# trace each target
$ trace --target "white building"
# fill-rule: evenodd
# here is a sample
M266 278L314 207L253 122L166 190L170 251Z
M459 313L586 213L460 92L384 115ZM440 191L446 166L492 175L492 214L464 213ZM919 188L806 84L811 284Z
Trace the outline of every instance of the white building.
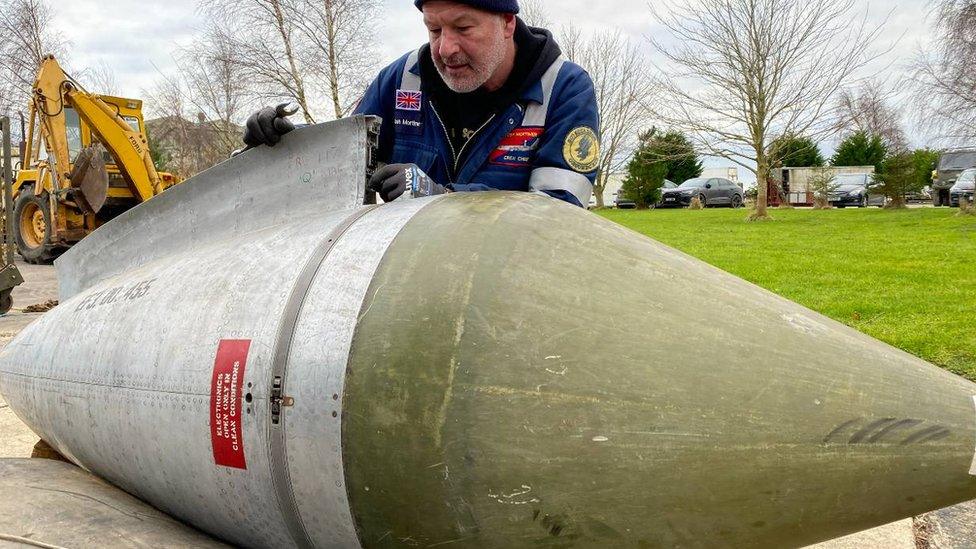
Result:
M741 186L739 178L739 167L721 167L719 168L704 168L700 177L707 178L723 178L731 181Z
M865 174L872 175L876 172L874 166L853 166L849 167L807 167L797 168L787 167L780 170L772 170L771 177L776 184L781 186L785 183L789 189L788 197L790 204L795 206L810 205L814 204L814 192L809 183L813 177L823 174L833 177L843 174ZM774 203L779 200L771 197Z
M604 192L604 200L609 203L613 202L622 186L627 175L628 174L623 173L613 174L608 178Z

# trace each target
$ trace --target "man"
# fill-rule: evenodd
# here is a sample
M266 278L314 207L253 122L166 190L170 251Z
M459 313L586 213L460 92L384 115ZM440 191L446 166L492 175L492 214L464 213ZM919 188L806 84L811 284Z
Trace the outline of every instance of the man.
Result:
M592 80L581 67L564 59L550 32L529 27L515 16L520 9L516 0L415 0L415 5L422 11L430 43L385 67L366 92L355 113L382 117L378 158L387 164L372 177L369 186L388 202L408 192L415 196L449 192L503 190L538 192L583 207L588 203L600 156L598 111ZM273 144L293 126L269 106L249 118L244 140L248 145Z

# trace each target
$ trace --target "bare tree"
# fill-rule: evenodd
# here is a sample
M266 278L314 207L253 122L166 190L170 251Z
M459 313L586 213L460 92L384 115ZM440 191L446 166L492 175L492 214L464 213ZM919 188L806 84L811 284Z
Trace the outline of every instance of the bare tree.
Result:
M182 178L190 177L199 171L195 165L192 122L184 117L188 108L185 98L187 94L181 82L173 78L163 77L150 89L141 91L149 107L146 124L152 145L161 150L170 160L164 168Z
M108 63L100 59L97 63L81 72L78 76L81 81L85 83L85 87L93 93L104 95L112 95L116 96L121 93L121 89L115 74L114 70Z
M655 97L650 110L662 124L689 134L703 153L725 158L756 174L758 189L757 205L752 219L767 219L767 186L770 173L769 144L776 135L803 135L819 140L834 132L842 113L837 107L837 95L863 67L876 58L869 48L881 32L882 26L872 27L854 13L854 0L702 0L692 3L687 0L655 2L650 8L669 35L668 40L650 40L665 61L659 68L658 84L663 95Z
M901 110L893 106L894 91L886 90L878 81L865 81L858 90L846 90L841 93L838 104L841 115L841 124L837 129L842 133L850 133L861 131L881 137L887 149L893 152L906 150L910 146L903 130Z
M175 70L168 74L162 74L152 89L143 91L157 120L151 120L152 139L162 145L170 159L170 167L183 177L189 177L226 159L240 145L241 127L238 123L250 112L254 94L233 44L225 39L226 34L212 28L191 45L178 51L175 57Z
M311 46L310 66L323 81L335 118L340 118L349 114L354 108L375 74L376 63L374 30L381 6L379 0L299 0L290 8L298 11L293 18L304 41Z
M293 8L295 0L201 0L200 6L204 13L214 21L224 34L222 38L239 54L236 58L249 80L259 88L266 99L288 98L298 104L307 123L315 123L312 106L312 95L307 82L310 76L309 53L294 30L302 13Z
M218 159L223 159L240 146L240 128L237 124L250 112L255 94L241 59L241 53L235 49L235 44L226 38L226 33L211 29L192 45L180 52L177 65L187 88L187 98L197 114L203 113L205 122L210 125L215 139L213 144L214 152Z
M653 90L652 80L648 74L646 58L637 46L631 42L618 31L601 32L587 39L582 38L582 33L574 27L568 27L562 31L565 55L588 71L593 80L600 114L601 156L594 191L597 207L604 207L604 191L611 175L622 172L637 145L639 129L646 126L648 110L645 101Z
M519 17L527 24L531 26L549 29L551 26L551 19L548 12L542 3L542 0L522 0L519 2L520 8Z
M0 64L0 113L9 113L23 109L27 104L42 57L46 54L51 53L64 60L63 52L67 45L65 38L53 28L54 10L43 0L0 0Z
M919 123L937 137L954 144L969 143L976 138L976 74L972 69L976 60L976 0L941 0L933 3L934 35L932 42L938 47L916 54L913 77L916 90L915 96Z

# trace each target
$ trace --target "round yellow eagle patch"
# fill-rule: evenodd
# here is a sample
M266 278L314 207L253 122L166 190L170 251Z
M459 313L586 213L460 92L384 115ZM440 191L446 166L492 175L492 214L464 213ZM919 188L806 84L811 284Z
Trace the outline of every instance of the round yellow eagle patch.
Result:
M582 126L574 129L567 135L563 149L564 159L571 168L580 173L590 173L598 168L600 157L600 143L595 131L588 127Z

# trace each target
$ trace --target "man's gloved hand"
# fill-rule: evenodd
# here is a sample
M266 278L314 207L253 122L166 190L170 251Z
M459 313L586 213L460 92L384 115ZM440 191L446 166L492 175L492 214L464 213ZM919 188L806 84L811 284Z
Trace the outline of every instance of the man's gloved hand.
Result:
M287 117L297 112L298 108L294 103L283 103L275 107L265 107L251 115L247 120L243 140L249 149L261 145L274 146L280 141L281 137L295 129L294 125Z
M435 182L415 164L389 164L378 169L370 179L368 187L379 194L384 202L390 202L409 192L411 197L420 197L437 195L449 192L445 187Z

